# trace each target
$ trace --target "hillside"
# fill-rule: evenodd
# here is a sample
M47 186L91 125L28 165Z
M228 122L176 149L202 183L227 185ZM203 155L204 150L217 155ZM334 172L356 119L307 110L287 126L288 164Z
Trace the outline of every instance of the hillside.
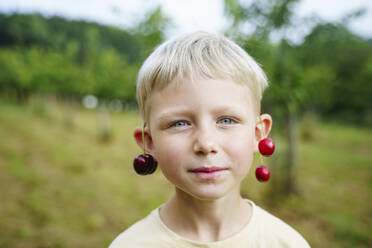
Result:
M78 247L82 248L107 247L115 236L131 224L144 216L168 198L173 190L159 171L148 177L137 176L132 169L132 159L141 152L132 139L132 129L141 123L135 112L111 113L112 139L105 142L99 139L97 122L98 114L94 111L82 109L80 106L63 104L56 102L34 102L28 106L12 104L0 99L0 247ZM297 180L300 195L288 197L274 197L270 189L275 179L266 184L255 182L252 170L244 184L242 191L244 195L249 197L259 205L275 214L297 229L310 243L313 247L372 247L372 207L369 199L372 191L371 179L372 171L372 130L327 123L318 123L313 126L312 138L305 141L300 141L298 149ZM284 156L283 141L278 138L276 157Z

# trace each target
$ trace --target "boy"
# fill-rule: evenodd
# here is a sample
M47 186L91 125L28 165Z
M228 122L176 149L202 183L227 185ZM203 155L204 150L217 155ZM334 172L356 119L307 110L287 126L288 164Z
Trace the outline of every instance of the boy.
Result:
M258 142L267 137L271 129L272 120L269 114L260 114L260 103L264 89L268 86L265 74L253 59L235 43L225 38L202 32L198 32L178 37L167 42L157 48L144 63L139 73L137 85L137 98L141 116L146 124L145 128L138 127L134 131L134 136L139 146L144 146L145 152L157 160L164 175L175 187L175 192L172 198L121 234L111 244L110 248L127 247L256 247L310 247L300 234L283 222L257 206L251 201L240 197L240 185L251 167L254 153L258 152Z

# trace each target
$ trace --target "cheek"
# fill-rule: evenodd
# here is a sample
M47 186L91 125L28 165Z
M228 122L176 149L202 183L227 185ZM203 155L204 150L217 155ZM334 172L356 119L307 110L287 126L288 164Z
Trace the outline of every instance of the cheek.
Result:
M159 165L162 170L164 174L171 174L179 168L179 165L182 160L183 162L183 157L182 157L185 153L184 149L184 145L178 143L177 140L170 140L160 139L155 143L154 141L155 149L155 157L157 158Z
M244 133L241 132L234 135L228 139L225 143L225 149L230 155L232 157L241 162L243 162L250 165L252 161L254 152L254 145L253 134L252 134L248 132Z

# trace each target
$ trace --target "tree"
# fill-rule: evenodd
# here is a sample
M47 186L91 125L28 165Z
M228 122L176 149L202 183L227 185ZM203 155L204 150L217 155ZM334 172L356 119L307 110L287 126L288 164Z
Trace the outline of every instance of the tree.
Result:
M154 49L158 45L162 43L165 37L165 33L164 32L170 24L170 20L163 12L160 5L153 10L146 14L144 19L142 20L136 25L131 29L141 43L143 48L142 58L146 58Z
M292 26L293 8L299 0L283 0L275 1L271 0L259 1L253 1L248 4L243 4L243 2L238 0L225 0L225 11L232 19L232 27L227 34L237 40L248 53L256 57L263 66L268 75L270 81L272 82L271 87L268 91L263 106L269 106L274 114L277 120L284 120L286 124L287 130L288 149L286 165L287 176L285 192L290 193L297 192L296 187L294 171L295 157L295 125L297 116L299 112L301 103L304 99L304 92L300 78L302 73L302 69L297 62L297 56L293 45L285 39L286 33ZM279 34L282 36L278 44L272 44L271 40L272 36ZM248 32L242 29L248 26Z
M244 2L237 0L225 0L225 13L233 20L227 34L237 41L250 54L257 59L267 73L271 84L264 98L263 107L269 109L273 114L277 124L283 122L287 128L288 152L286 164L287 171L286 188L287 193L296 192L294 171L295 157L295 121L300 118L305 109L314 109L325 116L334 116L360 123L370 123L372 105L370 99L372 92L371 79L371 66L372 44L352 33L347 27L347 22L363 14L363 10L354 11L343 18L340 23L325 23L318 20L312 23L313 27L312 31L307 35L302 43L296 45L290 42L288 38L291 32L303 24L308 25L309 18L297 18L292 10L299 1L295 0L269 0Z
M317 85L318 94L312 94L314 107L324 115L336 117L342 116L344 120L353 121L357 123L364 123L372 106L370 99L372 91L372 87L370 83L372 79L369 65L372 55L372 44L366 40L352 33L343 24L325 23L321 23L314 27L311 33L305 37L304 41L299 48L301 56L300 60L302 65L306 68L319 68L318 74L322 75L322 79L314 77L304 78L310 84ZM324 87L325 82L327 86L327 90L319 91L319 87Z

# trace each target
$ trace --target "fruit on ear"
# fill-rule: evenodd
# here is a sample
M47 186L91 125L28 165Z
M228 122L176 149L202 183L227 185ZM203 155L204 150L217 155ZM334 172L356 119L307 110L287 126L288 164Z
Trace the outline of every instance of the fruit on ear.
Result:
M275 145L272 139L268 138L265 138L260 141L258 146L259 148L260 153L264 156L269 156L273 154L275 150Z
M156 170L157 166L157 163L155 159L149 154L140 154L135 158L133 162L133 166L138 175L144 175L151 174Z
M261 165L257 167L255 172L257 180L261 182L265 182L269 180L270 176L270 171L268 167L264 165Z

